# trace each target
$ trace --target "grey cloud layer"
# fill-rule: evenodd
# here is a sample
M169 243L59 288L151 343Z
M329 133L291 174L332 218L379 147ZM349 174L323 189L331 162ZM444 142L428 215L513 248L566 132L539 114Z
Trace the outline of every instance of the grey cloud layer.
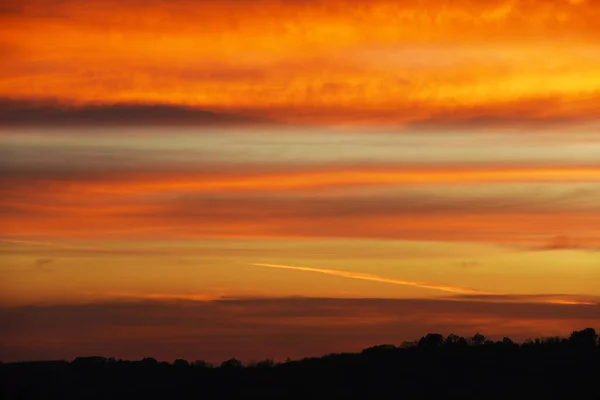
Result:
M159 125L174 126L197 125L201 126L222 125L251 124L264 121L254 117L248 117L232 114L219 113L180 105L158 104L126 104L72 105L46 101L33 102L7 99L0 99L0 126L40 126L44 127L63 126L94 126L145 125L152 126Z
M169 359L180 357L218 362L234 356L247 360L271 357L279 359L317 355L335 351L356 351L375 344L394 343L416 339L428 332L455 333L469 336L478 331L488 335L508 335L520 340L542 334L568 335L569 331L600 324L600 306L590 306L472 301L353 299L284 298L276 299L257 298L206 302L174 301L26 307L0 310L0 358L4 361L21 359L66 358L90 354L137 359L147 356Z

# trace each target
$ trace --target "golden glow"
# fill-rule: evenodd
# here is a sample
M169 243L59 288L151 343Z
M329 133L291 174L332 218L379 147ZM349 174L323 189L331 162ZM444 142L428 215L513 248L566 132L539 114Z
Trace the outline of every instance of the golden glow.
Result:
M21 98L52 98L71 103L115 103L124 102L182 104L262 115L276 120L342 122L358 119L394 123L441 117L470 119L482 114L513 118L524 112L528 118L588 118L597 114L600 60L596 52L600 31L596 28L599 12L591 2L458 1L394 2L383 0L355 3L313 0L298 2L255 1L187 2L170 5L160 1L143 7L133 3L105 0L94 6L71 0L48 15L34 13L35 0L30 8L15 6L18 11L0 16L0 32L7 50L0 75L0 95Z

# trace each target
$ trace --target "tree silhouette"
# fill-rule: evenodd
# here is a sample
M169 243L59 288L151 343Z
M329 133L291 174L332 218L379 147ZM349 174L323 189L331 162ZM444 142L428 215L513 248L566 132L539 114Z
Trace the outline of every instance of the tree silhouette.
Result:
M569 341L573 344L577 346L586 347L592 347L596 346L598 340L598 336L596 333L595 329L591 328L587 328L580 331L573 331L570 336Z
M419 347L424 348L438 347L442 345L444 343L444 339L443 335L435 333L431 333L421 338L418 344Z
M158 363L158 362L155 358L149 357L145 357L147 358L143 358L141 361L142 364L151 366L153 365L157 365Z
M257 363L256 366L258 368L266 369L267 368L272 368L275 364L273 360L271 359L267 359Z
M465 346L468 344L465 338L459 336L454 334L451 334L446 337L444 342L444 346L451 346L449 347L456 346Z
M184 359L176 359L173 364L173 366L180 368L188 368L190 365L188 361Z
M486 337L483 335L479 333L476 333L470 340L472 344L477 346L480 345L484 344L486 341Z
M279 363L269 359L244 367L239 359L232 358L223 362L220 368L212 368L204 361L197 361L190 365L185 359L177 359L172 364L149 358L134 362L101 357L79 357L70 362L62 361L18 363L0 363L0 400L66 399L103 399L128 400L140 398L147 400L170 398L197 399L215 398L308 399L325 399L402 398L435 399L446 398L503 400L507 398L546 399L600 399L600 345L595 329L588 328L571 333L569 339L550 337L518 344L506 337L494 343L478 333L468 341L454 334L444 337L436 332L425 335L414 345L396 347L392 344L372 346L359 353L334 354Z
M108 359L104 357L98 356L89 356L87 357L78 357L74 359L72 363L78 365L86 365L91 366L95 365L104 364L108 362Z
M390 351L396 349L396 346L395 346L391 344L382 344L384 345L379 345L370 347L363 350L362 349L362 354L375 354Z
M400 346L402 348L408 348L417 347L419 342L420 341L403 341Z
M210 364L203 360L197 360L193 362L192 366L196 368L210 368L211 366Z
M242 362L239 360L235 358L231 358L231 359L225 361L221 363L221 367L224 368L241 368L242 366Z

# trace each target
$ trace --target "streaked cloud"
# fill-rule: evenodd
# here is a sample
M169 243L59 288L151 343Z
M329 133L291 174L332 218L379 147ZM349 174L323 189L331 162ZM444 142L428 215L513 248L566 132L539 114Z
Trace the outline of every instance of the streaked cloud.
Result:
M167 300L175 301L179 300L194 301L212 301L220 299L222 297L206 294L195 294L191 293L187 294L181 293L156 293L116 292L112 291L100 292L91 292L85 291L80 293L83 296L96 299L100 298L104 301L123 301L156 300L166 301Z
M137 237L170 238L197 237L364 238L480 242L511 244L524 251L554 248L557 234L570 237L572 250L593 250L600 245L596 227L599 215L598 194L580 190L595 184L567 182L538 184L534 192L526 182L482 183L456 186L448 184L398 185L378 185L365 179L364 185L316 187L307 174L300 187L290 191L286 173L279 171L271 174L267 181L241 171L231 173L208 173L192 180L165 175L155 180L151 174L127 177L122 176L83 179L64 178L4 180L0 210L4 223L0 231L6 240L30 240L32 245L68 246L69 241L79 238ZM225 190L228 181L250 186L246 189ZM335 181L335 172L326 170L313 173ZM417 180L421 171L412 171ZM90 249L102 253L102 247Z
M11 0L0 15L4 59L0 87L0 96L22 99L45 100L50 92L55 100L74 105L97 103L109 108L116 104L162 104L166 107L183 105L225 114L236 113L298 124L333 124L469 126L534 126L548 122L597 120L600 59L596 50L600 35L595 23L600 15L591 2L547 1L425 1L391 2L387 0L360 2L309 0L287 2L265 1L150 2L141 8L137 2L99 1L92 6L79 0L70 0L57 5L35 0L24 7Z
M48 247L67 250L83 250L97 252L110 251L106 249L98 247L86 246L74 245L66 243L60 242L61 243L28 240L0 238L0 242L14 244L18 244L32 246L37 246Z
M52 102L45 99L36 102L32 101L0 99L0 126L9 127L40 126L51 128L70 126L99 127L124 126L184 126L188 125L201 126L234 126L238 125L267 124L268 121L262 121L255 117L212 112L184 105L135 103L129 104L118 103L114 104L93 104L87 105Z
M600 303L600 299L596 296L567 295L555 294L469 294L459 294L454 298L466 301L482 301L489 302L512 303L538 303L570 305L581 305L598 306Z
M533 251L552 251L571 250L600 251L600 246L594 243L591 243L574 238L566 236L557 236L547 243L531 249Z
M477 165L473 166L455 165L430 166L378 165L361 166L345 165L307 166L302 167L268 166L262 169L251 166L219 171L214 167L205 171L167 171L125 172L118 176L111 170L105 176L89 177L97 179L86 179L83 175L76 180L52 179L51 175L43 184L50 186L57 192L75 190L84 193L106 194L187 193L240 191L250 192L255 191L292 191L296 190L337 188L366 186L433 185L523 183L595 183L600 181L600 165L564 166L499 165L495 166ZM3 180L7 184L26 186L7 175Z

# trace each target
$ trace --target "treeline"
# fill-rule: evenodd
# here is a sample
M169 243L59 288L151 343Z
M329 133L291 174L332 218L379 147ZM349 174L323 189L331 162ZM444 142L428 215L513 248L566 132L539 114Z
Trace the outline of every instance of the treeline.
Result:
M102 357L80 357L70 362L61 361L28 362L0 364L1 399L147 399L180 398L190 399L247 397L251 398L332 399L394 398L401 399L438 399L442 397L468 399L543 398L600 400L600 339L593 328L572 332L569 338L549 337L517 343L508 338L493 342L480 334L465 338L455 335L428 334L414 342L406 342L399 346L389 344L370 347L359 353L330 354L319 358L308 358L277 363L267 360L245 365L237 359L226 360L217 366L203 361L176 360L172 363L146 358L139 361L128 361Z

